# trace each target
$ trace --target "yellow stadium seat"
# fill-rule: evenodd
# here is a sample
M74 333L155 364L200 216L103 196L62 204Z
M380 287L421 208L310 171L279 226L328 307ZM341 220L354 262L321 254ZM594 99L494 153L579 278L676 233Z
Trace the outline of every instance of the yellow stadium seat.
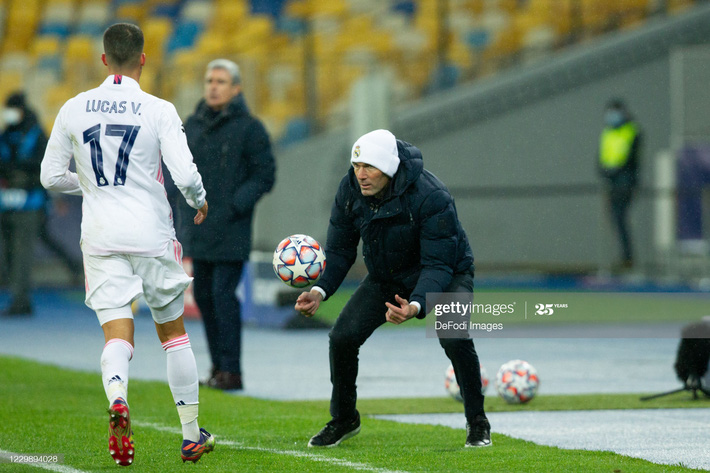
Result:
M273 23L271 19L263 15L254 16L241 23L241 28L236 28L233 33L229 37L227 48L229 51L238 52L249 50L256 48L262 49L268 46L273 30Z
M94 43L91 37L81 35L78 35L68 38L65 51L65 61L89 63L98 59L94 49Z
M23 88L24 86L23 74L19 71L2 71L0 74L0 96L2 96L2 103L5 103L5 98L12 93Z
M162 64L164 53L164 46L172 31L173 25L169 19L165 18L151 18L146 21L142 27L144 33L145 41L144 51L148 59L158 65Z
M222 56L228 53L229 49L228 41L223 37L219 35L207 33L203 33L199 39L196 48L202 55L215 57L218 56Z
M312 15L318 15L339 16L347 13L348 8L346 2L343 0L310 0L311 4L310 8Z
M73 97L77 92L67 84L59 84L49 87L45 94L44 100L48 105L49 107L58 109L69 99Z
M213 16L210 29L215 31L221 34L234 31L235 30L241 28L242 24L247 17L249 12L248 7L243 1L235 1L233 2L229 2L219 3Z
M35 59L41 59L39 58L58 55L60 51L60 40L55 36L40 36L36 37L32 45L32 54Z
M115 17L120 19L131 20L139 24L141 24L147 13L147 6L142 3L126 3L118 7L115 12Z

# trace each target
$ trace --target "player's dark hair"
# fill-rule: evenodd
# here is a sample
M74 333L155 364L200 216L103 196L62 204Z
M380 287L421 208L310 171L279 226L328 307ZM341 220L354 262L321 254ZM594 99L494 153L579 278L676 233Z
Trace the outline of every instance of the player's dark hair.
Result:
M126 23L118 23L107 28L103 36L103 42L104 50L108 63L116 67L136 67L140 65L140 58L143 51L144 43L144 36L142 31L138 26Z

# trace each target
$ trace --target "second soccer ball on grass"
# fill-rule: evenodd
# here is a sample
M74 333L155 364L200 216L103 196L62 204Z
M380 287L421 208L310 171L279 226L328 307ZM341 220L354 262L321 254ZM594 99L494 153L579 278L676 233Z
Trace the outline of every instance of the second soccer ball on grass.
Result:
M496 388L500 396L507 402L511 404L525 403L529 401L536 395L539 385L539 378L536 369L528 362L521 360L512 360L503 364L499 370L496 377Z
M446 370L445 383L445 388L447 392L451 397L460 402L463 402L463 398L461 394L461 390L456 378L453 366L450 364ZM483 365L480 368L481 374L482 392L484 395L489 383L489 379Z

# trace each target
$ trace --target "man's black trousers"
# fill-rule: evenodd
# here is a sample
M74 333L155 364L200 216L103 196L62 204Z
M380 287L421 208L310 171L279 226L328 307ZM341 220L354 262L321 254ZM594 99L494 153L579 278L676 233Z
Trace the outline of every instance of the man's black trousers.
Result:
M331 381L333 386L330 411L334 421L347 421L355 417L357 396L356 389L356 380L358 373L358 361L359 349L374 331L386 321L385 315L387 310L384 302L390 302L396 305L395 294L407 298L410 294L403 294L395 288L376 282L369 275L360 285L343 309L330 333L330 359ZM473 421L476 415L484 413L479 361L473 342L470 338L445 339L440 337L439 342L453 365L462 393L466 417L469 422ZM446 292L473 292L473 271L462 274L456 274Z
M199 260L193 260L194 274L194 290L195 300L200 311L207 338L213 369L224 371L241 375L240 357L241 353L241 331L242 327L240 302L237 297L236 292L242 273L243 267L243 261L218 263Z

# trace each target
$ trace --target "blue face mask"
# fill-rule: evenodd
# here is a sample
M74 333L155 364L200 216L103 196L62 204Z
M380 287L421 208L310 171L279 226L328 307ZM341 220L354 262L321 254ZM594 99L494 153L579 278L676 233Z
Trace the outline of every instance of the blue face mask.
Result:
M608 110L604 116L604 121L607 126L614 128L618 127L624 123L625 119L624 115L621 111L615 110Z

